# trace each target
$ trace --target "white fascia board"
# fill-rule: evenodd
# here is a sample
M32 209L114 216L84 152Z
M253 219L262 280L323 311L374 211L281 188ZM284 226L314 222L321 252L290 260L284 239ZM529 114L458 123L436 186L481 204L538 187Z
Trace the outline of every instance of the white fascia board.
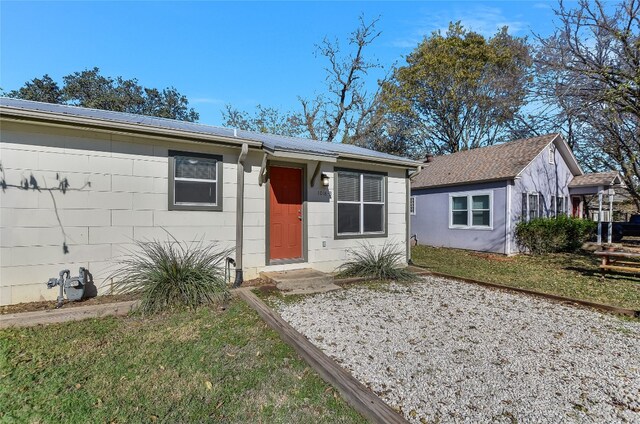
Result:
M93 118L70 115L65 115L49 112L35 111L1 106L0 119L14 121L54 125L73 126L89 130L97 130L105 132L139 135L155 135L164 137L188 139L191 141L216 142L241 146L243 143L251 147L262 147L262 142L233 137L228 137L196 132L156 127L152 126Z
M274 150L270 151L266 149L263 150L268 151L271 156L275 157L293 159L313 161L317 161L319 160L323 162L333 163L337 162L337 157L335 156L322 155L317 153L296 152L284 150Z

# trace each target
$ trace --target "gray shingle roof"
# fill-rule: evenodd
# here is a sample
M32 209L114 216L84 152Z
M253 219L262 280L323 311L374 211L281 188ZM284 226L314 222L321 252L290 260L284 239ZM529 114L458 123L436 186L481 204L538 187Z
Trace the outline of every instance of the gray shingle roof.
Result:
M334 157L349 156L381 162L388 161L414 167L420 163L409 159L347 144L335 143L246 131L169 119L134 114L71 106L30 101L12 98L0 97L0 108L9 108L48 113L54 116L65 116L87 118L105 123L134 125L144 129L165 129L179 131L194 137L200 135L224 137L257 142L269 150L277 150L293 152L308 153Z
M422 171L412 179L412 189L456 185L468 183L505 180L514 178L550 143L560 134L555 133L542 136L518 140L502 144L462 151L447 155L435 156L431 162L424 163Z
M574 177L574 179L570 182L569 187L601 186L608 186L621 183L620 177L617 171L609 171L611 172L590 173Z

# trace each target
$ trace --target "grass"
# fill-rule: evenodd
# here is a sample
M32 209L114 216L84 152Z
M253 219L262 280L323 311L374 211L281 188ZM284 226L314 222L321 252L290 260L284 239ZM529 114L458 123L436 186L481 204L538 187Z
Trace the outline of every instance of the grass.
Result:
M361 423L365 420L344 402L331 386L326 384L241 301L233 299L225 312L211 308L160 315L145 319L138 317L106 318L35 328L0 330L0 422L173 422L278 423L301 422L330 423Z
M541 292L631 309L640 310L640 276L631 274L608 274L604 282L601 280L598 267L600 260L590 253L563 253L534 256L523 255L507 257L455 249L417 246L412 249L412 258L415 264L436 272L509 286L534 290Z

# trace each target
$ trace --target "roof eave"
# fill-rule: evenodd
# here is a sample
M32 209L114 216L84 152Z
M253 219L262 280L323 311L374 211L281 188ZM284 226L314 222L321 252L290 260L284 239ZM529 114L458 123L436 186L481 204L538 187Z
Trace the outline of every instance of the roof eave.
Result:
M405 159L397 158L399 159L389 158L381 158L362 155L349 154L343 153L338 153L338 158L344 160L358 161L373 162L385 165L396 166L409 169L413 169L422 166L422 162Z
M239 146L245 144L251 147L263 147L261 142L234 137L228 137L208 134L197 132L164 128L140 124L125 123L111 120L100 119L93 117L88 118L74 115L68 115L56 113L22 109L9 106L0 106L0 118L21 121L44 123L54 123L77 127L129 133L134 134L156 135L194 141L215 142Z
M425 186L411 187L412 190L416 189L430 189L447 187L451 187L478 184L505 181L509 181L515 178L515 176L507 176L503 177L488 179L477 180L461 182L444 184L431 185Z
M191 141L223 143L229 145L240 146L246 143L249 147L262 148L267 151L291 152L300 155L307 155L309 160L317 159L318 156L325 158L329 161L335 162L336 158L348 160L371 162L406 168L416 168L421 165L421 162L410 160L387 158L379 158L363 155L356 155L341 153L323 155L315 152L311 153L303 151L284 149L268 149L262 142L238 137L228 137L191 131L165 128L142 124L128 123L92 117L62 114L54 112L32 110L3 105L0 105L0 119L43 124L52 124L89 129L96 129L108 132L116 132L137 135L168 137Z

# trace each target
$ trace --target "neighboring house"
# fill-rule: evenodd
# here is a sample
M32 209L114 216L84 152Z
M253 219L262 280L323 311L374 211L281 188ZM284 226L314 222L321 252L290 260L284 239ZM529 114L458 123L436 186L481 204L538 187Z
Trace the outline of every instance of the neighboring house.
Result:
M623 185L622 179L617 171L608 172L593 173L576 176L569 185L571 196L571 216L590 219L598 221L598 215L600 207L599 198L599 192L605 192L611 188ZM609 221L609 206L608 195L603 200L603 212L602 221ZM620 196L627 192L624 188L621 194L619 189L615 196L614 202L618 203L622 202Z
M411 232L421 244L509 254L518 253L518 248L514 236L515 227L518 222L539 217L549 217L568 213L583 218L585 196L597 195L598 191L620 183L618 173L584 174L570 148L560 134L551 134L477 149L467 150L448 155L429 157L423 165L422 171L412 178L410 206L411 220Z
M330 273L348 257L348 249L358 248L363 241L379 246L387 241L408 252L408 174L421 163L351 145L276 136L138 115L3 98L0 102L0 159L6 188L0 192L0 305L56 298L57 290L47 290L45 282L66 267L75 276L80 266L87 267L101 290L109 288L106 278L114 269L114 262L134 246L134 240L168 240L167 232L181 241L217 242L223 247L235 248L236 279L255 279L261 271L312 267ZM15 188L26 183L31 189ZM60 186L64 191L47 189Z

